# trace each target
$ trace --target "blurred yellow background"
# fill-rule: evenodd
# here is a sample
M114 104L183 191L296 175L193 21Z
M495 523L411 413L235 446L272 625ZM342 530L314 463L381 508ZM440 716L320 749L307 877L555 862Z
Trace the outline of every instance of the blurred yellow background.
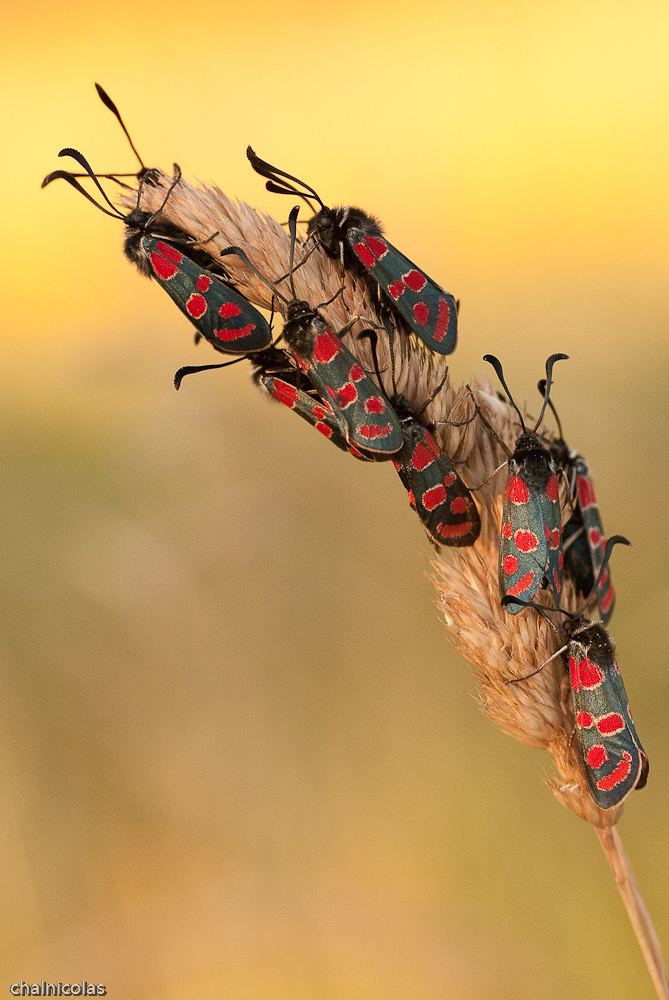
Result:
M197 5L131 3L11 3L2 3L3 259L1 606L0 992L19 979L102 982L122 1000L267 1000L567 1000L637 1000L654 994L594 833L556 804L541 782L550 760L503 737L476 709L468 667L451 651L425 575L428 547L392 467L367 468L337 452L282 408L263 403L240 367L187 380L178 395L170 382L177 366L215 361L159 287L142 280L120 255L122 229L61 183L38 189L62 146L76 146L101 170L135 170L124 136L92 88L97 79L115 100L145 161L207 181L284 218L287 200L270 195L245 161L245 146L312 183L327 203L358 203L383 218L390 240L462 300L454 377L464 381L486 351L501 356L511 388L533 401L547 354L564 350L572 359L557 370L554 396L568 441L590 460L606 529L630 536L635 548L614 555L618 604L612 628L638 728L652 764L647 791L631 796L620 829L662 942L669 942L667 772L668 455L669 9L665 2L463 2Z

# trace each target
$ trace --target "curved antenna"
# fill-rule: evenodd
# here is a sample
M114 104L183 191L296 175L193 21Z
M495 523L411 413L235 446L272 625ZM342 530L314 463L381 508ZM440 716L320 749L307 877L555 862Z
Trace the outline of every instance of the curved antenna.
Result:
M558 428L560 440L564 441L563 433L560 420L553 402L549 399L548 405L552 412L556 421ZM544 398L547 396L546 389L547 384L546 379L543 379L538 382L537 388Z
M522 428L525 433L526 427L523 417L512 396L505 381L501 362L494 355L485 354L482 359L492 365L506 393L508 400L516 411L520 419Z
M273 193L286 194L294 194L306 201L313 210L309 200L315 200L322 210L326 207L317 192L310 186L296 177L275 167L257 156L250 144L245 151L253 169L262 176L267 178L266 189ZM293 181L305 190L300 190L285 181ZM284 177L286 180L279 179Z
M552 372L554 364L557 360L568 359L566 354L557 353L550 356L546 362L546 390L544 398L544 403L536 423L532 431L534 433L540 425L547 405L549 400L550 389L552 384ZM523 430L527 434L527 429L522 415L509 390L504 378L502 366L500 362L495 356L487 354L483 359L492 365L506 393L510 403L516 411L520 419Z
M145 173L147 169L140 156L134 144L119 112L115 104L103 88L97 83L94 84L99 97L102 102L114 115L117 119L128 141L131 148L142 168L141 173ZM117 176L134 176L131 174L120 174Z
M196 366L185 366L178 369L174 376L173 380L175 389L179 390L184 377L187 375L204 371L223 368L247 359L245 355L228 362L210 365Z
M300 205L296 205L290 210L288 221L289 231L291 239L289 263L289 273L291 292L295 300L297 298L294 283L294 260L297 235L297 218L299 214Z
M100 184L89 163L80 152L72 148L64 148L59 152L58 156L70 156L87 171L85 175L91 178L104 199L113 211L109 211L96 201L77 181L74 174L61 170L52 172L42 182L42 188L55 179L64 179L89 201L106 214L114 218L118 218L128 224L135 212L140 212L139 205L144 178L141 178L137 191L137 208L125 216L115 207ZM181 179L182 174L179 166L176 162L173 166L174 172L174 177L160 207L154 213L144 213L145 217L139 224L146 229L162 212L172 192ZM137 224L136 218L132 224Z
M631 542L625 537L621 535L614 535L607 540L605 550L603 561L596 580L583 606L587 606L595 595L609 561L613 547L617 544L623 544L631 547Z
M552 372L554 364L558 360L566 360L570 358L565 354L557 353L550 356L546 362L546 389L544 399L544 403L536 423L532 432L536 432L542 421L549 400L549 396L552 383Z
M125 218L112 203L106 194L85 157L75 149L65 148L58 152L58 156L71 156L86 172L83 176L87 176L92 179L104 199L113 211L110 212L97 202L78 182L72 173L62 170L54 171L43 179L41 186L43 188L53 180L61 178L65 180L93 204L106 214L116 218L124 219Z

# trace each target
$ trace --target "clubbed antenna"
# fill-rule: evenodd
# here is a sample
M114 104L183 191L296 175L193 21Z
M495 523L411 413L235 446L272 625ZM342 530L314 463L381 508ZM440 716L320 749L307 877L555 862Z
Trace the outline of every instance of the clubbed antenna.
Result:
M533 430L534 433L540 425L544 415L545 410L549 400L550 389L552 384L552 372L554 364L558 360L565 360L569 358L566 354L557 353L550 356L546 362L546 373L547 377L544 397L544 403ZM501 362L495 356L486 354L483 359L492 365L507 395L509 401L518 414L524 433L527 429L523 417L505 381Z
M138 174L134 175L130 173L121 173L114 175L100 175L103 176L136 176L140 179L148 171L143 161L135 146L119 112L115 104L99 83L95 83L95 87L102 103L112 112L117 119L127 139L132 150L141 166L141 170Z
M272 193L287 194L294 194L303 199L314 211L311 201L315 200L322 210L326 208L320 197L314 189L299 179L273 166L256 155L250 144L245 152L254 170L263 177L268 178L266 189ZM286 180L295 182L300 188L287 183Z

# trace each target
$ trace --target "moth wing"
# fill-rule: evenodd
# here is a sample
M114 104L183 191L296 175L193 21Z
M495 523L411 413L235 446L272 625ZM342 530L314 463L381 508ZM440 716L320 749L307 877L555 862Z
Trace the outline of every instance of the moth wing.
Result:
M260 312L246 299L212 274L202 269L177 247L155 237L143 237L140 242L141 249L149 261L154 277L203 337L219 351L228 354L245 354L264 349L270 345L272 337L269 325Z
M377 281L381 289L418 337L434 351L443 355L451 354L455 349L457 341L457 303L453 296L444 290L383 237L365 235L361 229L349 228L346 235L352 249L369 274Z

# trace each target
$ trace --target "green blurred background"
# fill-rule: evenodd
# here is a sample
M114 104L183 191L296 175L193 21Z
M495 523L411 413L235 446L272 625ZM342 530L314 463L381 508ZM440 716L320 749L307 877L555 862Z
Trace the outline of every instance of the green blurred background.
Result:
M501 356L512 388L535 404L546 355L564 350L572 359L557 370L554 394L567 437L591 461L606 528L629 536L635 547L614 556L618 606L611 629L651 770L648 790L631 796L620 829L663 943L668 941L667 668L668 323L669 9L665 3L396 2L194 4L4 3L2 216L6 225L3 275L1 635L0 992L18 979L104 982L112 998L175 1000L188 997L272 1000L537 1000L626 1000L655 996L594 832L558 806L541 783L550 759L503 736L476 710L468 667L451 650L426 576L428 547L392 467L367 468L342 455L285 410L260 400L241 367L188 379L178 395L170 383L176 367L216 360L159 288L141 279L120 255L121 228L62 184L38 189L63 145L79 147L98 169L135 169L125 138L92 89L98 80L117 102L145 161L211 182L284 218L287 200L270 195L245 162L245 146L311 182L328 203L357 202L384 219L390 239L462 299L461 342L451 372L464 381L487 350Z

